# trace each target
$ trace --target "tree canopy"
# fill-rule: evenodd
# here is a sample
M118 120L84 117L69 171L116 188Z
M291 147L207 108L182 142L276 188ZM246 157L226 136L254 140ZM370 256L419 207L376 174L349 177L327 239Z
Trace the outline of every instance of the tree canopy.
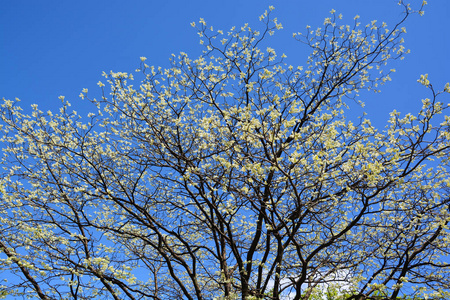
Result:
M385 128L376 128L363 114L359 119L352 116L350 106L363 105L357 95L365 90L378 92L381 85L390 79L389 61L403 58L407 51L403 46L404 22L414 11L409 5L400 2L404 14L393 29L375 21L361 26L357 16L350 25L342 24L342 16L333 10L321 28L293 36L312 50L304 66L292 66L267 43L267 38L282 27L270 8L260 17L262 30L254 30L248 25L225 32L214 29L203 20L190 24L197 29L205 52L194 60L184 53L173 56L167 69L147 65L145 56L135 74L120 72L103 73L107 84L98 83L103 92L99 98L90 98L85 89L80 96L91 102L92 112L85 116L78 114L63 96L60 111L43 112L34 104L29 115L14 101L4 99L1 109L2 152L0 186L0 270L12 275L10 280L0 286L0 295L20 295L47 299L319 299L330 289L335 299L385 299L431 297L444 300L450 296L449 255L450 185L450 117L446 114L450 86L439 89L432 86L425 73L418 81L430 92L418 113L403 115L393 110Z

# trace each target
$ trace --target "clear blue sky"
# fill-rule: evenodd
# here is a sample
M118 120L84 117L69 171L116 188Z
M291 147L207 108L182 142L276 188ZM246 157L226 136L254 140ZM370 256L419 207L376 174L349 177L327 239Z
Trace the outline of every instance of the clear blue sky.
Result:
M139 56L146 56L149 64L167 66L170 54L185 51L193 58L200 54L197 35L189 23L202 17L216 29L226 30L234 25L240 26L247 22L254 27L259 26L258 17L270 4L276 7L274 14L285 27L269 43L280 53L287 53L289 64L305 64L307 48L291 38L293 32L304 31L306 25L320 26L332 8L344 15L344 21L352 22L354 15L359 14L363 22L375 19L392 24L401 17L401 10L394 0L316 0L312 1L298 0L237 0L221 1L205 0L173 1L132 0L128 1L104 0L51 1L13 0L0 3L0 96L9 99L20 98L24 107L36 102L42 110L56 109L60 103L57 96L64 95L78 109L86 104L77 97L82 88L89 88L91 97L100 96L100 91L96 84L100 79L102 71L116 71L131 72L139 66ZM416 80L420 74L429 73L429 78L435 86L441 88L450 78L450 33L450 0L429 0L424 17L412 16L407 23L406 47L411 49L411 54L393 66L397 69L392 82L385 86L381 94L364 96L369 112L384 122L388 112L395 108L403 113L415 111L420 104L420 99L428 96L425 90ZM413 0L417 5L422 1Z
M201 54L196 31L188 24L202 17L216 29L226 30L235 25L240 26L248 22L252 28L259 25L258 17L270 4L275 6L274 14L284 26L269 42L276 52L288 54L287 63L304 65L307 58L308 48L292 39L292 32L304 31L306 25L320 27L332 8L344 15L344 21L351 23L356 14L360 14L362 22L373 20L383 21L392 26L401 18L401 9L396 4L397 0L232 0L225 1L203 0L71 0L2 0L0 4L0 96L8 99L21 98L24 108L36 102L42 110L57 109L61 102L57 96L64 95L80 113L88 113L83 108L88 104L77 97L83 88L88 88L92 97L99 97L100 91L96 84L101 78L102 71L133 72L139 65L141 56L147 57L149 65L166 66L171 53L187 52L192 58ZM415 112L421 104L421 98L429 96L424 87L415 81L425 72L434 86L441 88L450 80L450 0L429 0L424 17L412 16L405 25L407 29L406 46L412 51L404 60L393 65L398 71L392 76L393 81L384 86L381 94L363 94L367 109L375 125L382 125L387 118L389 112L395 108L403 113ZM420 6L421 0L411 0Z

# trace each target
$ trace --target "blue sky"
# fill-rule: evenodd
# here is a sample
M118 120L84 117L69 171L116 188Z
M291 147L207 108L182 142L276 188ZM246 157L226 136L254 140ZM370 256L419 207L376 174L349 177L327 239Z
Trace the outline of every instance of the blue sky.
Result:
M141 56L147 57L150 65L167 67L171 53L187 52L191 57L197 57L201 52L196 31L188 24L202 17L216 29L227 30L234 25L240 26L248 22L251 27L259 27L258 17L270 4L275 6L274 14L285 27L267 42L279 53L287 53L287 64L305 64L309 52L306 47L292 39L292 32L303 32L308 24L314 28L321 25L332 8L344 15L344 22L351 23L356 14L360 15L363 23L376 19L392 26L401 18L401 9L396 4L397 0L248 0L215 1L211 0L168 0L164 1L144 0L119 1L115 0L17 0L9 1L3 0L0 5L0 98L12 99L20 97L25 108L36 102L42 110L57 110L61 102L57 96L64 95L80 113L88 113L88 104L77 97L83 88L88 88L91 97L99 97L101 93L97 85L103 71L132 72L139 66ZM421 104L421 98L430 97L425 88L416 81L421 74L429 73L430 82L440 90L450 79L450 0L429 0L424 17L412 16L405 25L407 29L406 46L412 52L402 61L395 62L392 66L398 70L392 77L393 81L384 86L381 94L362 94L367 110L375 125L382 126L393 108L403 113L416 112ZM421 0L411 0L420 6ZM444 101L450 102L448 94Z
M191 57L197 57L201 51L196 33L189 23L202 17L216 29L226 30L235 25L240 26L247 22L253 27L259 26L258 16L270 5L276 6L274 14L285 27L267 42L278 52L288 54L288 64L305 64L309 49L292 39L292 32L304 31L306 25L321 26L324 19L332 8L344 15L344 22L352 23L354 15L359 14L363 23L375 19L393 25L401 16L401 10L394 0L317 0L313 1L295 0L252 0L248 1L238 0L220 1L192 0L188 1L174 0L163 1L141 0L119 1L114 0L40 1L13 0L1 2L0 8L0 96L8 99L21 98L24 108L36 102L42 110L56 109L60 103L57 96L64 95L78 110L88 106L77 97L83 88L88 88L92 97L98 97L101 90L95 85L101 78L102 71L114 71L131 72L139 66L139 56L146 56L149 64L166 67L171 53L187 52ZM412 51L404 60L393 65L398 70L392 77L393 81L384 86L381 94L363 94L370 116L381 124L387 119L387 113L395 108L403 113L414 112L420 105L421 99L430 95L416 81L420 74L428 73L433 85L441 89L450 78L450 65L449 58L450 0L429 0L424 17L412 16L407 23L406 47ZM412 0L417 5L422 1Z

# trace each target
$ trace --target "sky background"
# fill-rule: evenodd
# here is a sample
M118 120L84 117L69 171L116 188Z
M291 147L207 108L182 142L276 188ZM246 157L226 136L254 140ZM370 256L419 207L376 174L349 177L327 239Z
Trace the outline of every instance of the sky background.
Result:
M147 56L149 65L167 67L171 53L187 52L193 59L201 54L196 31L188 24L202 17L216 29L227 30L233 26L240 26L248 22L254 29L261 25L257 18L270 4L275 6L274 16L283 24L283 29L267 42L280 54L287 53L286 63L294 65L305 65L309 49L292 38L292 32L305 32L305 26L309 24L314 28L322 25L324 19L332 8L344 16L343 23L352 23L354 15L359 14L363 24L374 19L392 26L402 17L402 8L396 5L397 0L317 0L313 1L293 0L208 1L204 0L174 1L131 0L127 1L104 0L50 1L13 0L0 2L0 96L9 99L20 98L23 108L37 102L41 110L57 109L60 104L58 96L63 95L80 111L86 113L92 107L77 97L83 88L89 88L89 97L100 97L100 90L96 84L101 79L101 71L132 72L140 65L139 56ZM403 61L396 62L391 66L398 70L392 77L393 81L384 86L381 94L363 94L362 99L366 101L366 109L378 125L382 125L394 108L403 113L414 112L420 107L422 98L431 96L417 81L420 75L427 73L433 86L440 89L450 80L450 65L449 58L450 0L429 0L423 17L414 14L407 22L406 47L412 51ZM416 7L422 1L412 0Z
M270 4L275 6L274 15L285 27L266 42L280 54L284 52L288 57L286 63L294 65L305 65L309 49L292 38L292 32L305 32L305 25L322 26L324 18L329 16L331 8L344 15L343 24L352 23L354 15L359 14L363 24L374 19L385 22L392 27L402 16L402 11L395 0L249 0L214 1L210 0L167 0L163 1L141 0L118 1L114 0L38 0L1 0L0 5L0 98L12 99L19 98L23 107L37 103L43 112L49 109L57 111L61 102L57 96L64 95L81 114L87 114L92 107L78 97L83 88L88 88L90 97L100 97L101 91L97 84L103 71L132 72L140 65L140 56L145 56L149 65L168 67L170 54L184 51L194 58L202 54L196 31L188 24L202 17L216 29L224 30L247 23L254 28L260 26L258 18ZM416 112L421 105L421 99L431 96L422 85L416 82L420 75L427 73L433 86L440 90L450 79L450 0L429 0L424 16L413 15L406 23L407 33L405 46L412 51L403 61L398 61L390 66L398 70L380 94L361 94L366 103L366 110L376 126L383 126L391 110L396 109L403 113ZM412 0L416 7L422 1ZM450 99L448 94L443 100L448 103Z

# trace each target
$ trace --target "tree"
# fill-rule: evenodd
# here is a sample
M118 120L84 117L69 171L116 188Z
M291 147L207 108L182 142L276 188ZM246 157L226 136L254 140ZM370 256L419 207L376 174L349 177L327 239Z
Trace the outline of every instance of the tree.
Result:
M206 51L193 61L184 53L171 59L171 69L149 67L143 58L137 74L142 80L139 86L132 85L134 75L126 73L103 74L112 88L109 95L100 81L103 94L100 99L91 99L82 93L97 109L83 119L63 97L60 112L41 112L35 104L30 115L25 114L16 101L4 100L1 112L4 150L0 183L1 190L0 269L16 278L0 288L2 294L29 295L43 299L311 299L319 297L318 288L324 284L332 287L330 296L348 299L395 298L402 296L444 298L450 295L449 265L445 259L450 249L448 223L450 219L450 117L443 114L449 106L438 101L450 88L448 83L442 92L435 89L424 74L419 80L431 93L417 115L392 113L385 129L377 129L364 116L353 122L345 116L356 102L359 90L376 90L390 78L386 63L404 56L402 24L413 12L410 6L401 2L405 14L392 30L375 22L361 28L356 17L353 25L339 25L341 17L333 11L322 28L295 37L312 49L305 68L286 65L284 55L278 57L272 48L260 49L267 37L283 27L271 14L272 7L260 17L265 28L259 32L246 25L227 34L208 27L203 19L195 25Z

